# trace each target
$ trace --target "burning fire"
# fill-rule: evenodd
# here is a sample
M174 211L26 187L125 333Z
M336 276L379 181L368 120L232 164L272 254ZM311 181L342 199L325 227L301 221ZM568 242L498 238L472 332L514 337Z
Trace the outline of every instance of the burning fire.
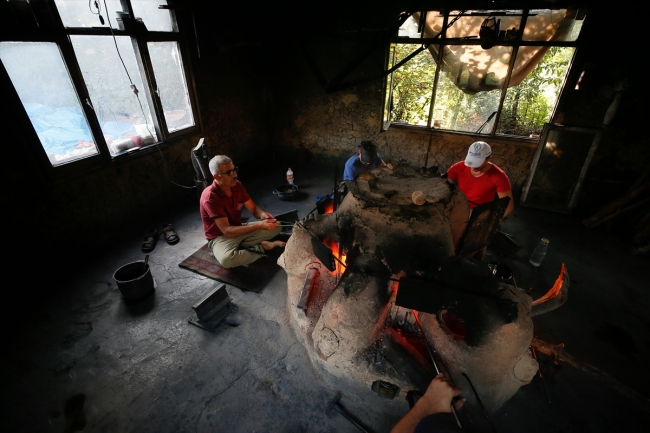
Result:
M562 294L562 288L569 283L565 282L565 278L568 282L567 274L567 270L564 263L562 263L561 269L560 273L555 282L552 288L543 296L533 301L532 305L534 306L543 304L551 299L561 296L564 296L566 299L566 294Z
M341 261L343 265L337 260L335 264L337 268L331 273L341 275L345 272L346 257L347 258L346 254L340 252L338 242L328 238L327 238L322 241L326 245L332 250L332 254Z
M334 209L334 201L330 199L329 202L324 210L323 214L328 214L333 213Z

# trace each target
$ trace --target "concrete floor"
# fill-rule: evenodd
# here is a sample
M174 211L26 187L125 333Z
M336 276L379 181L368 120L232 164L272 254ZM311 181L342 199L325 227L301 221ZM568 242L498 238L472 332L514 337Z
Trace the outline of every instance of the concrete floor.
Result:
M238 328L223 324L212 334L188 324L192 305L217 282L178 267L179 263L205 243L197 203L191 203L162 218L157 224L172 221L182 241L173 247L160 240L149 260L158 285L155 295L134 306L125 305L111 275L125 263L143 259L139 236L101 253L96 252L90 266L76 267L77 259L71 256L69 276L56 281L25 302L5 306L15 314L5 316L6 349L1 360L2 431L191 432L353 432L358 430L338 414L326 414L325 408L337 391L354 385L333 382L314 370L288 323L285 274L281 269L260 295L228 287L244 321ZM535 319L536 333L546 341L566 344L566 351L647 397L650 374L650 320L646 313L650 307L650 293L646 279L650 258L631 255L626 240L584 228L575 217L520 207L501 226L523 246L516 257L498 259L514 269L519 287L528 288L535 299L551 287L563 262L567 264L572 281L567 303L559 309ZM588 432L643 431L650 422L648 407L568 366L563 366L544 382L552 403L548 403L539 377L522 389L492 417L499 432ZM302 218L314 205L315 197L332 189L332 168L292 167L303 196L296 202L281 202L270 192L283 181L284 168L257 178L244 171L239 176L256 202L273 213L295 208ZM405 400L384 401L369 391L362 400L343 395L342 402L376 432L387 432L408 408ZM541 236L551 239L548 254L540 269L528 265L527 258ZM27 282L21 289L32 290Z

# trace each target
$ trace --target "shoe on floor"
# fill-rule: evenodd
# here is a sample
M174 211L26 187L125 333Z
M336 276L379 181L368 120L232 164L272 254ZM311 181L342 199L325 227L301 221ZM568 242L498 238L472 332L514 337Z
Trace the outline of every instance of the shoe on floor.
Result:
M152 228L146 232L141 248L142 252L149 252L154 249L158 239L159 234L156 229Z
M171 224L166 224L166 225L162 227L161 232L163 234L165 239L168 244L173 245L179 242L180 238L176 232L173 228Z

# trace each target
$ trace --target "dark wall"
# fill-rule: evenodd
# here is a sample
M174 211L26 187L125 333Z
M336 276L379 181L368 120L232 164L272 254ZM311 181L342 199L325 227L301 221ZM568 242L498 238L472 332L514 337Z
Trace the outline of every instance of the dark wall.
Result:
M376 139L380 152L387 159L417 166L438 165L442 170L463 157L474 136L438 132L428 133L396 128L381 133L382 81L378 80L331 93L325 92L321 80L330 81L363 52L371 53L347 79L365 79L383 68L384 52L378 29L388 28L402 8L396 2L332 1L314 12L305 5L296 7L275 3L244 9L242 5L195 1L185 3L193 9L178 12L193 70L203 132L163 148L170 177L180 184L192 185L193 172L188 150L204 136L213 154L228 154L240 165L264 167L270 163L306 164L316 159L342 161L354 152L361 139ZM3 193L13 244L19 247L19 255L41 250L45 244L79 253L80 258L128 234L130 241L138 243L148 225L160 225L165 217L181 205L191 206L195 198L194 191L180 188L167 181L158 151L132 157L56 180L46 177L30 149L37 143L22 119L23 111L10 96L2 105L1 127L4 135ZM604 84L628 76L629 88L624 95L619 114L603 139L585 186L584 203L594 205L593 191L606 182L609 196L617 195L647 166L649 149L645 131L647 92L641 82L643 71L638 55L628 57L640 44L629 40L629 51L621 50L630 34L623 31L609 32L605 41L602 29L614 22L628 22L635 17L621 11L621 20L612 21L612 9L591 8L586 26L589 40L582 61L590 64L583 89L568 91L563 108L565 124L600 127L607 105L594 103L594 93ZM524 140L493 139L495 162L509 173L517 191L525 181L536 143ZM373 44L381 48L368 51Z

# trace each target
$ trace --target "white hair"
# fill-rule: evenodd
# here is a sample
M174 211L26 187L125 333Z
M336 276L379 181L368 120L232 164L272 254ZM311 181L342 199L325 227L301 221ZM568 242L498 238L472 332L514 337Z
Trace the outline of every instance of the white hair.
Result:
M220 174L218 169L219 165L232 163L232 160L228 157L224 155L220 155L213 157L209 162L209 166L210 172L214 175Z

